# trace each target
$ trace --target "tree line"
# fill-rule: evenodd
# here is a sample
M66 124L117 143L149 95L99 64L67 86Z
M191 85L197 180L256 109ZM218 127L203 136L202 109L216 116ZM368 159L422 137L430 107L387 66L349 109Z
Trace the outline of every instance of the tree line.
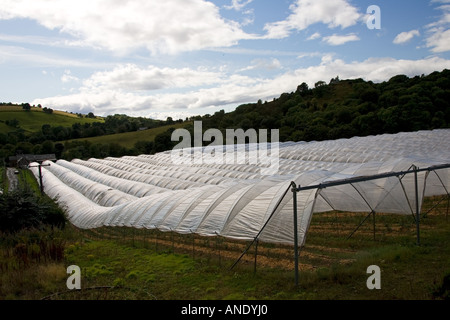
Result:
M225 129L279 129L280 141L317 141L383 134L387 133L410 132L421 130L430 130L450 127L450 70L445 69L441 72L434 72L428 75L409 77L405 75L397 75L381 83L375 83L361 79L340 80L338 76L327 82L318 80L311 89L305 82L298 85L295 92L281 94L279 98L264 102L260 100L254 103L240 105L234 111L227 113L221 110L212 115L197 116L193 120L201 120L203 129L215 128L221 130L225 137ZM166 141L166 150L170 150L177 142L170 142L170 131L160 136L160 141ZM187 128L193 132L193 126Z
M281 94L278 98L268 101L259 100L255 103L242 104L230 113L220 110L211 115L195 116L185 120L187 129L193 133L193 125L188 123L194 120L202 121L203 131L212 128L221 130L225 136L225 129L279 129L280 141L316 141L382 134L446 128L450 128L450 69L413 77L398 75L380 83L358 79L341 80L338 76L327 82L318 80L311 89L304 81L298 86L295 91ZM170 129L158 135L151 141L139 141L127 148L115 143L100 145L81 140L62 142L68 140L140 130L138 128L150 128L182 121L169 118L165 121L122 115L106 116L105 122L98 122L82 124L77 123L69 127L43 125L41 131L29 136L19 130L7 134L0 134L0 156L4 157L13 153L18 149L40 153L55 153L57 157L65 159L114 156L119 157L125 155L150 154L172 149L179 141L171 141L171 134L174 129Z

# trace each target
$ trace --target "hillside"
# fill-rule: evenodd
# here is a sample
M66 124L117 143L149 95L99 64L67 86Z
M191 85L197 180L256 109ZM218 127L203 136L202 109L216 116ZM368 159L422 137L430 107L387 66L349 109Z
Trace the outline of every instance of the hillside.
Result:
M100 117L95 117L91 118L82 116L83 117L78 116L75 114L57 110L54 110L50 113L46 113L42 108L36 107L32 107L26 112L21 105L0 105L0 133L7 134L7 133L17 131L17 129L23 129L27 133L33 133L41 131L42 126L46 124L55 125L66 127L70 127L76 123L82 123L80 124L99 122L103 122L105 120ZM12 123L12 125L8 125L7 122ZM15 119L18 122L14 122Z
M180 128L184 126L184 123L178 123L171 125L167 125L155 128L135 131L129 132L112 134L94 137L86 138L82 138L71 140L64 141L67 143L75 143L79 142L86 141L93 144L103 144L116 143L123 147L127 147L135 145L139 141L153 141L156 136L172 128Z
M171 132L177 127L182 126L193 132L192 120L202 121L203 131L212 128L219 129L225 134L225 129L279 129L280 141L320 141L388 133L409 132L421 130L430 130L450 127L450 69L439 72L412 77L397 75L381 83L375 83L361 79L345 79L333 78L329 82L319 81L311 88L304 82L298 85L295 92L283 93L276 99L240 105L232 112L217 111L212 115L200 115L184 120L173 121L170 117L165 121L122 115L112 115L102 118L93 118L54 111L51 115L42 111L45 109L33 108L29 111L22 110L20 106L0 106L0 158L15 154L16 150L26 150L36 153L47 151L55 152L58 158L66 159L131 155L142 153L153 153L171 149L177 142L171 141ZM15 126L9 123L16 118Z
M281 94L279 98L269 102L258 102L239 106L231 113L218 112L211 116L202 117L204 130L211 127L220 129L231 128L255 128L280 129L280 141L306 141L336 139L390 133L407 132L450 127L450 70L445 70L441 72L435 72L427 76L418 76L411 78L404 75L398 75L382 83L367 82L361 79L340 80L337 76L328 83L321 81L317 82L314 88L308 88L306 83L300 84L295 92Z
M111 155L120 156L131 153L148 152L153 152L153 141L155 136L172 127L177 127L182 121L175 122L170 119L163 121L139 117L131 117L122 114L110 115L106 117L97 117L91 113L87 115L67 113L62 111L39 107L32 107L28 103L19 105L4 103L0 105L0 157L4 162L10 156L14 155L18 152L39 154L44 153L55 153L58 158L71 159L75 157L81 158L94 156L103 157ZM135 143L142 140L137 149Z

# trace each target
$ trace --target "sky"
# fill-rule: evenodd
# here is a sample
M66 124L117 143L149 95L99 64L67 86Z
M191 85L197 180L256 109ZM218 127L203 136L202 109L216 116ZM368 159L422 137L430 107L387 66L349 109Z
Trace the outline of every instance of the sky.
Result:
M245 103L270 101L285 92L295 91L298 85L305 81L312 88L317 81L329 82L335 76L341 79L362 78L367 81L382 82L395 75L404 74L410 77L450 69L450 0L372 0L368 1L342 0L162 0L0 0L0 102L28 103L70 112L93 113L101 116L124 114L165 120L169 116L175 119L214 113L222 109L228 112Z

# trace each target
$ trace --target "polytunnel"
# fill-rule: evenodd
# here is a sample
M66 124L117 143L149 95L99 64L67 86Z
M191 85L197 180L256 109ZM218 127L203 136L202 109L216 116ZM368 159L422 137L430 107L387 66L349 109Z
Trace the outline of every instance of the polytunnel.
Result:
M300 246L304 244L312 215L316 212L336 210L352 212L376 212L417 215L424 197L436 195L448 195L450 180L450 130L443 129L323 141L272 143L269 148L270 152L277 146L275 171L268 175L264 170L267 166L267 161L254 162L254 157L260 155L253 152L268 147L260 144L247 145L241 158L245 162L233 163L221 161L243 149L235 148L231 151L225 146L214 146L216 161L176 161L171 150L156 154L114 158L45 162L41 168L44 191L66 211L69 219L75 226L86 229L104 226L124 226L172 231L180 233L194 233L206 236L221 236L229 238L291 244L298 240ZM206 148L184 150L186 160L201 152L211 160L211 155L204 152ZM37 164L31 164L30 169L37 178L39 174ZM293 210L297 213L297 223L294 223Z

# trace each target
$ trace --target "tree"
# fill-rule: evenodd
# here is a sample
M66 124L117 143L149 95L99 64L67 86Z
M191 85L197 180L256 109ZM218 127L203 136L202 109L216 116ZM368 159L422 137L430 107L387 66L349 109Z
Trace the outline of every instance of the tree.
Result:
M326 82L321 80L315 83L315 88L318 88L326 85Z
M21 151L24 154L29 154L33 153L33 144L32 144L28 142L19 142L18 144L17 142L16 149L17 151Z
M51 200L47 197L38 197L36 194L29 190L19 190L21 189L6 193L0 196L0 231L9 233L13 233L25 228L39 228L48 225L55 226L61 228L65 227L66 219L64 212Z
M172 132L176 129L172 128L170 128L164 132L159 134L155 136L154 142L155 152L160 152L168 150L170 150L174 147L177 142L173 142L171 138L172 136Z
M339 76L335 76L337 77L331 79L329 83L331 85L337 83L339 83L340 79L339 80Z
M43 142L41 148L41 152L44 154L51 154L55 153L55 146L52 140L47 140Z
M15 119L9 120L7 120L5 121L6 125L16 128L19 126L19 122L18 120L14 118Z
M304 82L298 86L296 92L302 94L302 93L306 93L309 89L308 85Z
M141 141L137 141L134 146L138 153L145 154L151 154L153 153L154 145L153 141L147 141L139 140Z
M55 154L57 158L60 158L61 157L64 150L64 144L60 143L57 143L54 145L55 149Z

